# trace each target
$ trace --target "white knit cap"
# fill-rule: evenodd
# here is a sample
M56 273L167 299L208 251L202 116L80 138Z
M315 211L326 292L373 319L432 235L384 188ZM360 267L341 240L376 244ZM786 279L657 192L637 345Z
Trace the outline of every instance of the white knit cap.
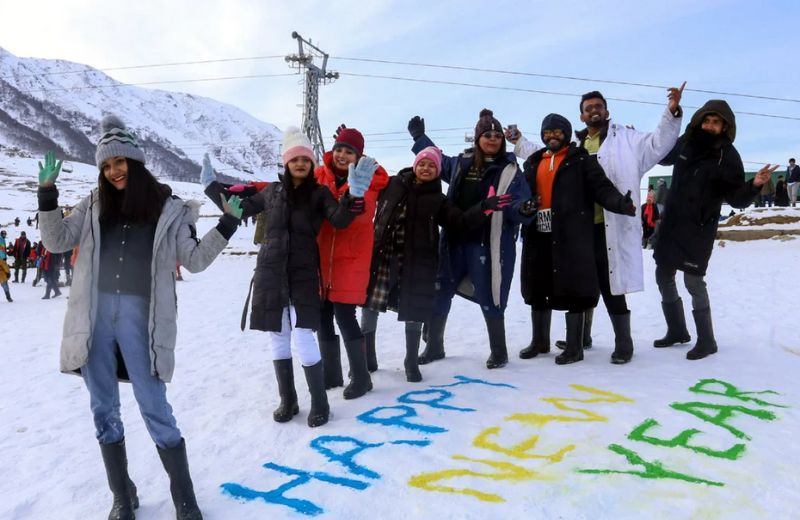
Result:
M115 115L106 115L101 122L101 137L98 143L96 153L96 164L100 169L106 160L112 157L126 157L144 163L145 159L144 153L140 147L135 137L131 132L127 130L124 123Z
M293 126L287 128L284 132L284 136L282 148L282 156L283 164L285 165L294 158L302 156L309 158L316 165L316 159L309 138L301 132L299 128Z

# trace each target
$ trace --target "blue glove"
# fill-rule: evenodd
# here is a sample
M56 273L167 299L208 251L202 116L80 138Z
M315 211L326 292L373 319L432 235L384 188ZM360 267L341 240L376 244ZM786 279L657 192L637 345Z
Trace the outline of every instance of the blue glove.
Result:
M363 197L371 182L373 174L378 169L378 164L373 158L366 156L362 156L356 165L351 163L348 167L348 180L350 195L354 197Z
M208 187L211 184L217 180L215 174L211 165L210 159L207 153L204 154L203 163L200 176L200 181L204 188Z

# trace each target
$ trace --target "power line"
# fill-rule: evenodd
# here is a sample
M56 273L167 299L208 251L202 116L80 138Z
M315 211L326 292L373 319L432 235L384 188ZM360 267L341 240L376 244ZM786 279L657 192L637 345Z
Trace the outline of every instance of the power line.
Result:
M70 87L47 89L19 91L26 94L65 91L72 91L102 89L111 88L123 88L133 86L140 86L166 84L185 83L192 83L218 81L237 79L253 79L290 76L297 75L293 73L277 73L275 74L245 75L241 76L230 76L207 78L157 81L148 82L126 83L121 83L106 85L92 85L76 87Z
M616 80L605 80L572 76L514 71L457 66L397 61L375 59L331 56L331 58L340 60L399 65L477 72L492 73L520 76L549 78L598 83L640 87L661 89L665 90L670 87L659 85ZM685 88L685 92L692 92L768 100L800 103L800 99L786 98L740 93L724 92L690 88Z

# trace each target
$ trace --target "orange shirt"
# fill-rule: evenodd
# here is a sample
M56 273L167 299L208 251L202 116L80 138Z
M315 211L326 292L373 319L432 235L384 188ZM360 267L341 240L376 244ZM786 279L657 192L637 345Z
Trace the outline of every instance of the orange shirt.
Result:
M544 154L537 170L536 185L537 194L541 196L540 210L544 209L548 209L552 207L552 191L555 174L567 153L569 147L565 146L553 155L548 149Z

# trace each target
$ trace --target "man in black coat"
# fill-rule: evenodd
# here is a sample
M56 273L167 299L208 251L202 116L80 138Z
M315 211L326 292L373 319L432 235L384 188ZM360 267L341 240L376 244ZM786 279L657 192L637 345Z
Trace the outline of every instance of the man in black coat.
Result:
M596 159L585 150L569 142L572 131L570 122L560 114L549 114L543 121L540 134L545 146L527 159L523 168L526 179L539 205L535 221L524 228L521 279L523 299L533 308L534 329L544 337L549 337L549 314L552 309L566 310L567 333L565 351L555 358L558 365L573 363L583 359L583 345L584 311L597 305L600 292L594 256L594 203L612 212L634 216L637 211L628 192L624 197L606 176ZM524 359L535 356L538 352L527 355L524 349L520 356ZM535 350L540 342L535 337L531 347Z
M736 132L735 115L724 100L710 100L694 114L684 133L661 164L673 166L672 182L667 199L654 252L656 264L656 279L662 298L662 308L668 328L666 336L654 341L654 347L666 347L691 341L686 325L682 302L678 294L675 280L676 270L684 271L684 282L692 298L692 305L698 340L694 348L687 353L687 360L701 359L717 351L712 324L709 299L704 278L715 240L722 202L737 208L745 208L750 205L777 167L764 166L752 180L746 182L741 158L733 145Z
M15 259L14 268L14 283L19 283L19 270L22 269L22 283L25 283L28 259L31 251L31 242L26 238L26 234L23 230L15 242L14 247L14 255Z

